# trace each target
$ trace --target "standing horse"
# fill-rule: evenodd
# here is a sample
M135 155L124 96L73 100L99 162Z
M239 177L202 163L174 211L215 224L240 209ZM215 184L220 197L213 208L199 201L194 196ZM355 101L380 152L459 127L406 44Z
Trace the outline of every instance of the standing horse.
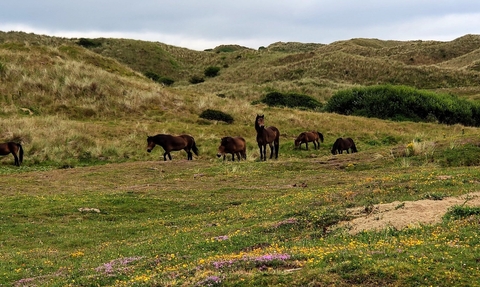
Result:
M170 160L172 159L170 152L173 151L185 150L187 153L187 160L192 160L192 150L198 157L198 149L195 142L194 138L192 136L188 135L173 136L168 134L160 134L153 136L147 136L147 152L151 152L155 145L160 145L165 151L163 155L165 162L167 159L167 154Z
M314 148L315 149L320 148L320 141L323 142L324 140L323 134L319 132L315 131L312 131L308 132L303 132L294 140L295 148L300 148L301 150L301 144L305 143L306 147L306 150L308 150L308 142L313 142Z
M14 158L14 163L16 166L20 166L20 165L23 161L23 155L24 153L23 148L20 143L10 142L6 142L8 143L1 143L0 146L0 155L4 156L10 154L11 152Z
M226 154L228 153L232 154L232 161L236 160L234 159L236 154L239 162L242 158L246 160L246 142L244 138L242 137L231 137L227 136L229 137L224 137L221 139L221 143L218 149L217 157L221 157L223 154L223 160L227 159L226 158Z
M271 152L270 155L270 159L272 159L274 152L276 160L278 158L279 146L279 142L280 132L275 126L265 127L264 122L264 115L257 115L255 122L255 127L257 134L256 139L259 147L260 153L260 160L266 160L266 145L269 144Z
M351 138L347 138L343 139L344 138L338 138L333 145L332 149L331 151L333 155L338 154L336 153L342 154L344 149L345 150L349 153L349 149L350 149L352 153L358 152L358 151L354 142Z

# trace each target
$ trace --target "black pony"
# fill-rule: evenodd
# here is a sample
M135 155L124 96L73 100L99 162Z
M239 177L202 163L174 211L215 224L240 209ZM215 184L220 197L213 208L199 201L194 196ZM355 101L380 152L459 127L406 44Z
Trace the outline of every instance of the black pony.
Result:
M160 134L153 136L147 136L147 152L151 152L155 145L160 145L165 151L163 155L165 162L167 159L167 154L170 160L172 159L170 152L172 151L185 150L187 153L187 160L193 160L192 151L198 156L198 149L195 142L194 138L192 136L188 135L173 136L168 134Z
M352 153L358 152L358 151L354 142L351 138L338 138L333 145L332 149L331 151L333 155L338 154L336 153L342 154L345 149L349 154L349 149L350 149Z
M4 156L7 155L11 153L13 155L14 159L14 163L16 166L20 166L20 165L23 161L23 155L24 153L22 145L20 143L12 142L8 142L4 143L0 143L0 155Z
M260 160L266 160L266 145L269 144L271 152L270 155L270 159L272 159L274 152L276 160L278 158L279 146L279 142L280 132L275 126L265 127L264 122L264 115L257 115L255 122L255 127L257 134L256 139L259 147L260 153Z

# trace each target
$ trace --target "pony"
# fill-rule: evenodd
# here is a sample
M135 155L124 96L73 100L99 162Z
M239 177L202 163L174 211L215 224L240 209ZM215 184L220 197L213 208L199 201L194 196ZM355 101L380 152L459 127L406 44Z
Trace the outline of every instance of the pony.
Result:
M308 142L313 142L314 148L315 149L320 148L320 142L324 141L323 133L322 135L320 132L314 131L311 131L307 132L303 132L295 139L294 144L295 144L295 148L300 148L301 150L301 144L305 143L306 147L306 150L308 150Z
M338 154L336 153L342 154L343 152L343 150L346 150L348 154L350 149L352 153L358 152L358 151L354 142L351 138L338 138L333 145L331 151L333 155Z
M264 115L257 115L255 121L255 127L257 134L256 138L260 152L260 160L266 160L266 145L268 144L270 147L270 159L272 159L274 152L276 160L278 158L279 146L279 142L280 132L275 126L265 127L264 122Z
M22 145L20 143L12 142L7 142L5 143L0 143L0 155L5 156L11 153L12 154L14 158L14 162L15 166L20 166L20 165L23 161L23 155L24 153Z
M198 157L198 149L196 145L195 141L193 137L185 134L177 136L173 136L168 134L157 134L156 136L147 136L147 152L151 152L156 145L160 145L165 151L163 155L165 162L167 159L167 154L170 161L172 158L170 152L173 151L185 150L187 153L187 160L192 160L192 150Z
M226 137L221 138L221 143L219 147L218 148L217 157L221 157L223 154L223 160L227 159L226 158L226 154L228 153L232 154L232 161L236 160L234 159L236 154L239 162L242 158L246 160L246 142L244 138L242 137L236 136L238 137L232 137L228 136Z

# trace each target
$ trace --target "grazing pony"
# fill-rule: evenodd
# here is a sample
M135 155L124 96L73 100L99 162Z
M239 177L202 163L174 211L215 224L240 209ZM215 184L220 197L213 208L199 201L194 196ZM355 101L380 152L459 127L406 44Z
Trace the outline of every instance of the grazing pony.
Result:
M333 155L338 154L336 153L342 154L344 149L345 150L349 153L349 148L353 154L354 153L358 151L354 142L351 138L338 138L333 145L333 146L331 151Z
M0 155L4 156L10 154L10 153L13 155L14 159L14 163L16 166L20 166L20 165L23 161L23 155L24 153L23 148L20 143L11 142L8 142L4 143L0 143Z
M246 142L244 138L242 137L232 137L228 136L223 138L222 137L220 146L218 148L217 157L221 157L223 154L223 160L227 159L226 158L226 154L228 153L232 154L232 161L235 161L235 156L236 154L239 162L242 158L246 160Z
M275 126L265 127L264 122L264 115L257 115L255 122L255 127L257 134L256 139L259 147L260 153L260 160L266 160L266 145L269 144L271 152L270 155L270 159L272 159L274 152L276 160L278 158L279 146L279 142L280 132Z
M168 134L157 134L159 135L151 136L147 136L147 152L151 152L155 145L160 145L165 151L163 155L165 162L167 159L167 154L170 161L172 158L170 152L173 151L185 150L187 153L187 160L192 160L192 150L198 157L198 149L195 142L194 138L192 136L188 135L173 136Z
M305 143L306 147L306 150L308 150L308 142L313 142L314 148L315 149L320 148L320 142L324 141L323 133L322 135L320 132L315 131L311 131L307 132L303 132L294 140L295 148L300 148L301 150L301 144Z

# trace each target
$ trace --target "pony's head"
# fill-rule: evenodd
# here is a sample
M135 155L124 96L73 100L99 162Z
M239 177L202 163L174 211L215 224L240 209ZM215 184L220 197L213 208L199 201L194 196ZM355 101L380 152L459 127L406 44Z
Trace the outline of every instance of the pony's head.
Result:
M301 133L295 140L294 142L295 148L299 148L301 143L302 143L303 138L304 140L305 133Z
M147 136L147 152L149 152L150 153L155 146L156 145L154 141L152 136Z
M265 127L264 126L264 115L259 115L257 114L255 122L255 125L261 128Z

